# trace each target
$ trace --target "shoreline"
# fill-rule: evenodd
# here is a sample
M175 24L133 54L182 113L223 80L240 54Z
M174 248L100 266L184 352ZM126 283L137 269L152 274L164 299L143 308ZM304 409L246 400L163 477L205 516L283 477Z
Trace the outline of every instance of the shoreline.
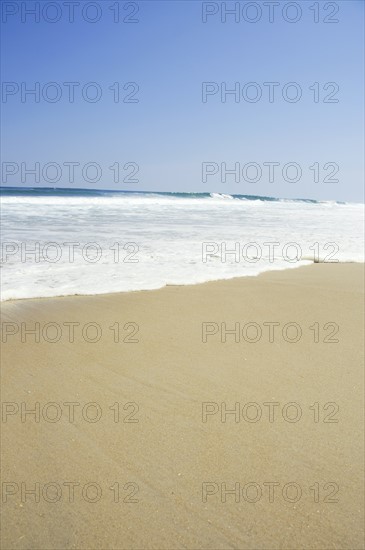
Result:
M177 550L181 548L212 550L264 548L268 550L363 548L363 469L364 407L363 328L364 264L337 264L265 272L256 277L243 277L185 286L167 286L158 290L88 296L16 300L2 308L2 321L10 324L2 354L2 394L4 419L2 426L2 481L4 485L2 547L9 549L141 549ZM71 484L75 488L73 501L68 497Z
M249 278L256 278L279 271L281 272L307 268L320 264L321 265L358 265L365 266L365 262L353 261L325 262L310 260L304 260L312 262L310 264L288 267L272 269L253 274L236 276L222 279L213 279L201 282L181 284L169 283L157 288L147 289L141 289L111 292L92 294L83 294L79 293L73 294L68 294L53 296L44 296L24 298L12 298L4 300L0 300L0 306L10 303L42 300L51 300L76 297L85 297L89 298L103 296L117 296L127 294L133 294L143 292L153 292L160 291L166 288L173 287L180 287L184 288L189 287L193 287L213 283L217 283L235 280L243 280Z

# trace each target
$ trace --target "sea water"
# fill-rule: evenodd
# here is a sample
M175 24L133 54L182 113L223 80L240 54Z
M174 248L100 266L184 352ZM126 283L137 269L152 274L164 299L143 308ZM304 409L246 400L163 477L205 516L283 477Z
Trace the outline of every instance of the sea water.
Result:
M363 228L364 210L361 204L276 199L269 197L199 193L153 193L58 189L1 188L1 203L2 252L1 256L2 300L80 294L92 295L113 292L160 288L166 285L184 285L244 276L254 276L269 270L293 268L316 261L337 262L364 262Z

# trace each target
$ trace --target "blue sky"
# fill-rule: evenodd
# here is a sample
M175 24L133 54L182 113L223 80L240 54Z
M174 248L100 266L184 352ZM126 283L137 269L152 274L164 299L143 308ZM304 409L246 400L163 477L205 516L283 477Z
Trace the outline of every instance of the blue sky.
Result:
M364 6L363 1L316 2L299 1L292 8L280 1L271 24L266 2L239 2L239 23L232 14L222 23L223 2L176 1L119 2L121 18L128 17L138 4L137 23L113 22L112 1L95 2L101 14L100 20L94 23L83 20L80 9L91 2L79 1L73 23L68 22L68 8L62 0L58 3L61 20L52 24L41 15L38 23L29 14L22 23L21 3L31 10L36 2L3 2L2 79L6 86L2 101L2 161L19 167L15 175L10 174L12 168L3 164L2 185L51 186L41 175L39 184L24 169L39 163L41 171L49 163L57 163L63 172L56 186L165 191L203 191L351 201L363 201L363 72ZM56 82L62 94L60 100L54 103L28 96L21 102L21 86L31 88L39 81L40 90L49 82ZM255 82L263 94L255 104L228 94L225 104L221 99L222 83L229 89L238 86L240 93L247 82ZM123 98L133 87L123 90L124 83L135 82L139 87L135 103L114 102L110 86L119 81ZM103 94L99 102L91 103L82 98L81 90L88 82L96 82ZM283 100L283 86L294 81L303 93L297 103ZM81 168L91 162L100 165L101 178L92 184L93 168L84 178ZM218 92L202 102L202 82L217 82ZM295 162L301 169L300 179L294 183L295 173L289 169L287 181L283 177L283 166ZM139 170L133 183L121 181L131 171L125 163L137 163ZM70 103L65 82L78 82L74 103ZM74 182L70 183L68 169L63 163L77 162ZM222 178L222 162L230 169L238 166L239 173ZM323 99L338 86L337 103L324 103ZM110 165L120 164L122 177L115 183ZM267 82L276 82L274 103L269 102ZM202 163L209 163L214 174L202 178ZM267 165L276 161L274 181L269 181ZM257 23L246 22L242 14L252 19L259 13L257 6L263 11ZM19 85L19 92L6 94L11 82ZM323 182L338 165L339 172L331 177L339 182ZM294 18L298 9L302 11L298 22L290 23L285 18ZM202 22L203 9L217 11ZM319 101L315 103L313 85L318 82ZM57 14L53 5L45 15L50 19ZM315 4L318 8L319 23L313 22ZM340 20L336 23L324 23L324 17ZM87 17L94 17L93 7L88 7ZM225 2L227 8L232 8L236 2ZM322 88L329 82L336 83L334 87ZM317 165L319 182L315 182L315 169ZM260 168L246 169L251 162ZM22 162L25 181L21 182ZM38 2L41 7L50 2Z

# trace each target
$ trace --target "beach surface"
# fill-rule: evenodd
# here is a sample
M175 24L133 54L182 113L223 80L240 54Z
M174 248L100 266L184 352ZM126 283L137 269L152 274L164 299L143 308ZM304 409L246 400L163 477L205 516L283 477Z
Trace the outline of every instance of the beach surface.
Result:
M9 549L312 549L363 549L363 437L364 431L363 294L364 266L360 264L317 264L306 267L192 286L170 286L159 290L104 295L22 300L2 303L2 549Z

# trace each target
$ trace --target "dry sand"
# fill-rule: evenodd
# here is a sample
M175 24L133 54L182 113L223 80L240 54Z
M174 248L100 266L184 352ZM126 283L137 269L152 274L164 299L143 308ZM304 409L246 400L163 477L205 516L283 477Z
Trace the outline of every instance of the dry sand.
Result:
M2 391L3 411L2 434L2 549L231 549L364 549L363 528L363 295L363 265L320 264L298 269L267 273L262 276L183 287L177 285L160 290L89 297L75 297L7 302L3 306L2 322L19 324L19 331L3 344ZM256 322L263 331L259 342L236 341L231 334L221 343L221 323L225 322L230 330L236 322L253 339L255 328L243 325ZM63 330L58 343L44 341L55 336L54 326L36 344L32 335L21 337L20 323L31 329L37 321L42 330L47 323L56 322ZM93 321L103 329L99 343L84 342L80 328ZM303 332L299 342L286 342L281 331L285 324L296 322ZM131 322L140 326L134 342L114 342L114 333L109 327L120 322L122 340L135 329ZM202 343L202 324L206 322L220 331ZM230 414L221 422L222 402L231 410L240 403L240 419ZM23 401L30 410L39 402L40 416L21 414ZM76 322L74 343L69 342L66 322ZM280 322L270 343L267 322ZM202 423L202 402L214 413ZM337 342L323 342L333 331L338 324ZM315 332L308 328L318 322L320 342L314 342ZM269 423L269 403L276 403L274 420ZM76 402L73 423L66 402ZM224 484L238 493L224 496ZM295 328L288 326L287 339L294 338ZM119 402L120 421L115 423L116 406ZM90 325L86 335L91 339L96 332ZM70 498L71 483L75 481L73 503ZM90 423L98 409L101 420ZM24 492L39 488L39 496ZM256 422L249 422L256 414L263 413ZM60 413L59 422L49 421Z

